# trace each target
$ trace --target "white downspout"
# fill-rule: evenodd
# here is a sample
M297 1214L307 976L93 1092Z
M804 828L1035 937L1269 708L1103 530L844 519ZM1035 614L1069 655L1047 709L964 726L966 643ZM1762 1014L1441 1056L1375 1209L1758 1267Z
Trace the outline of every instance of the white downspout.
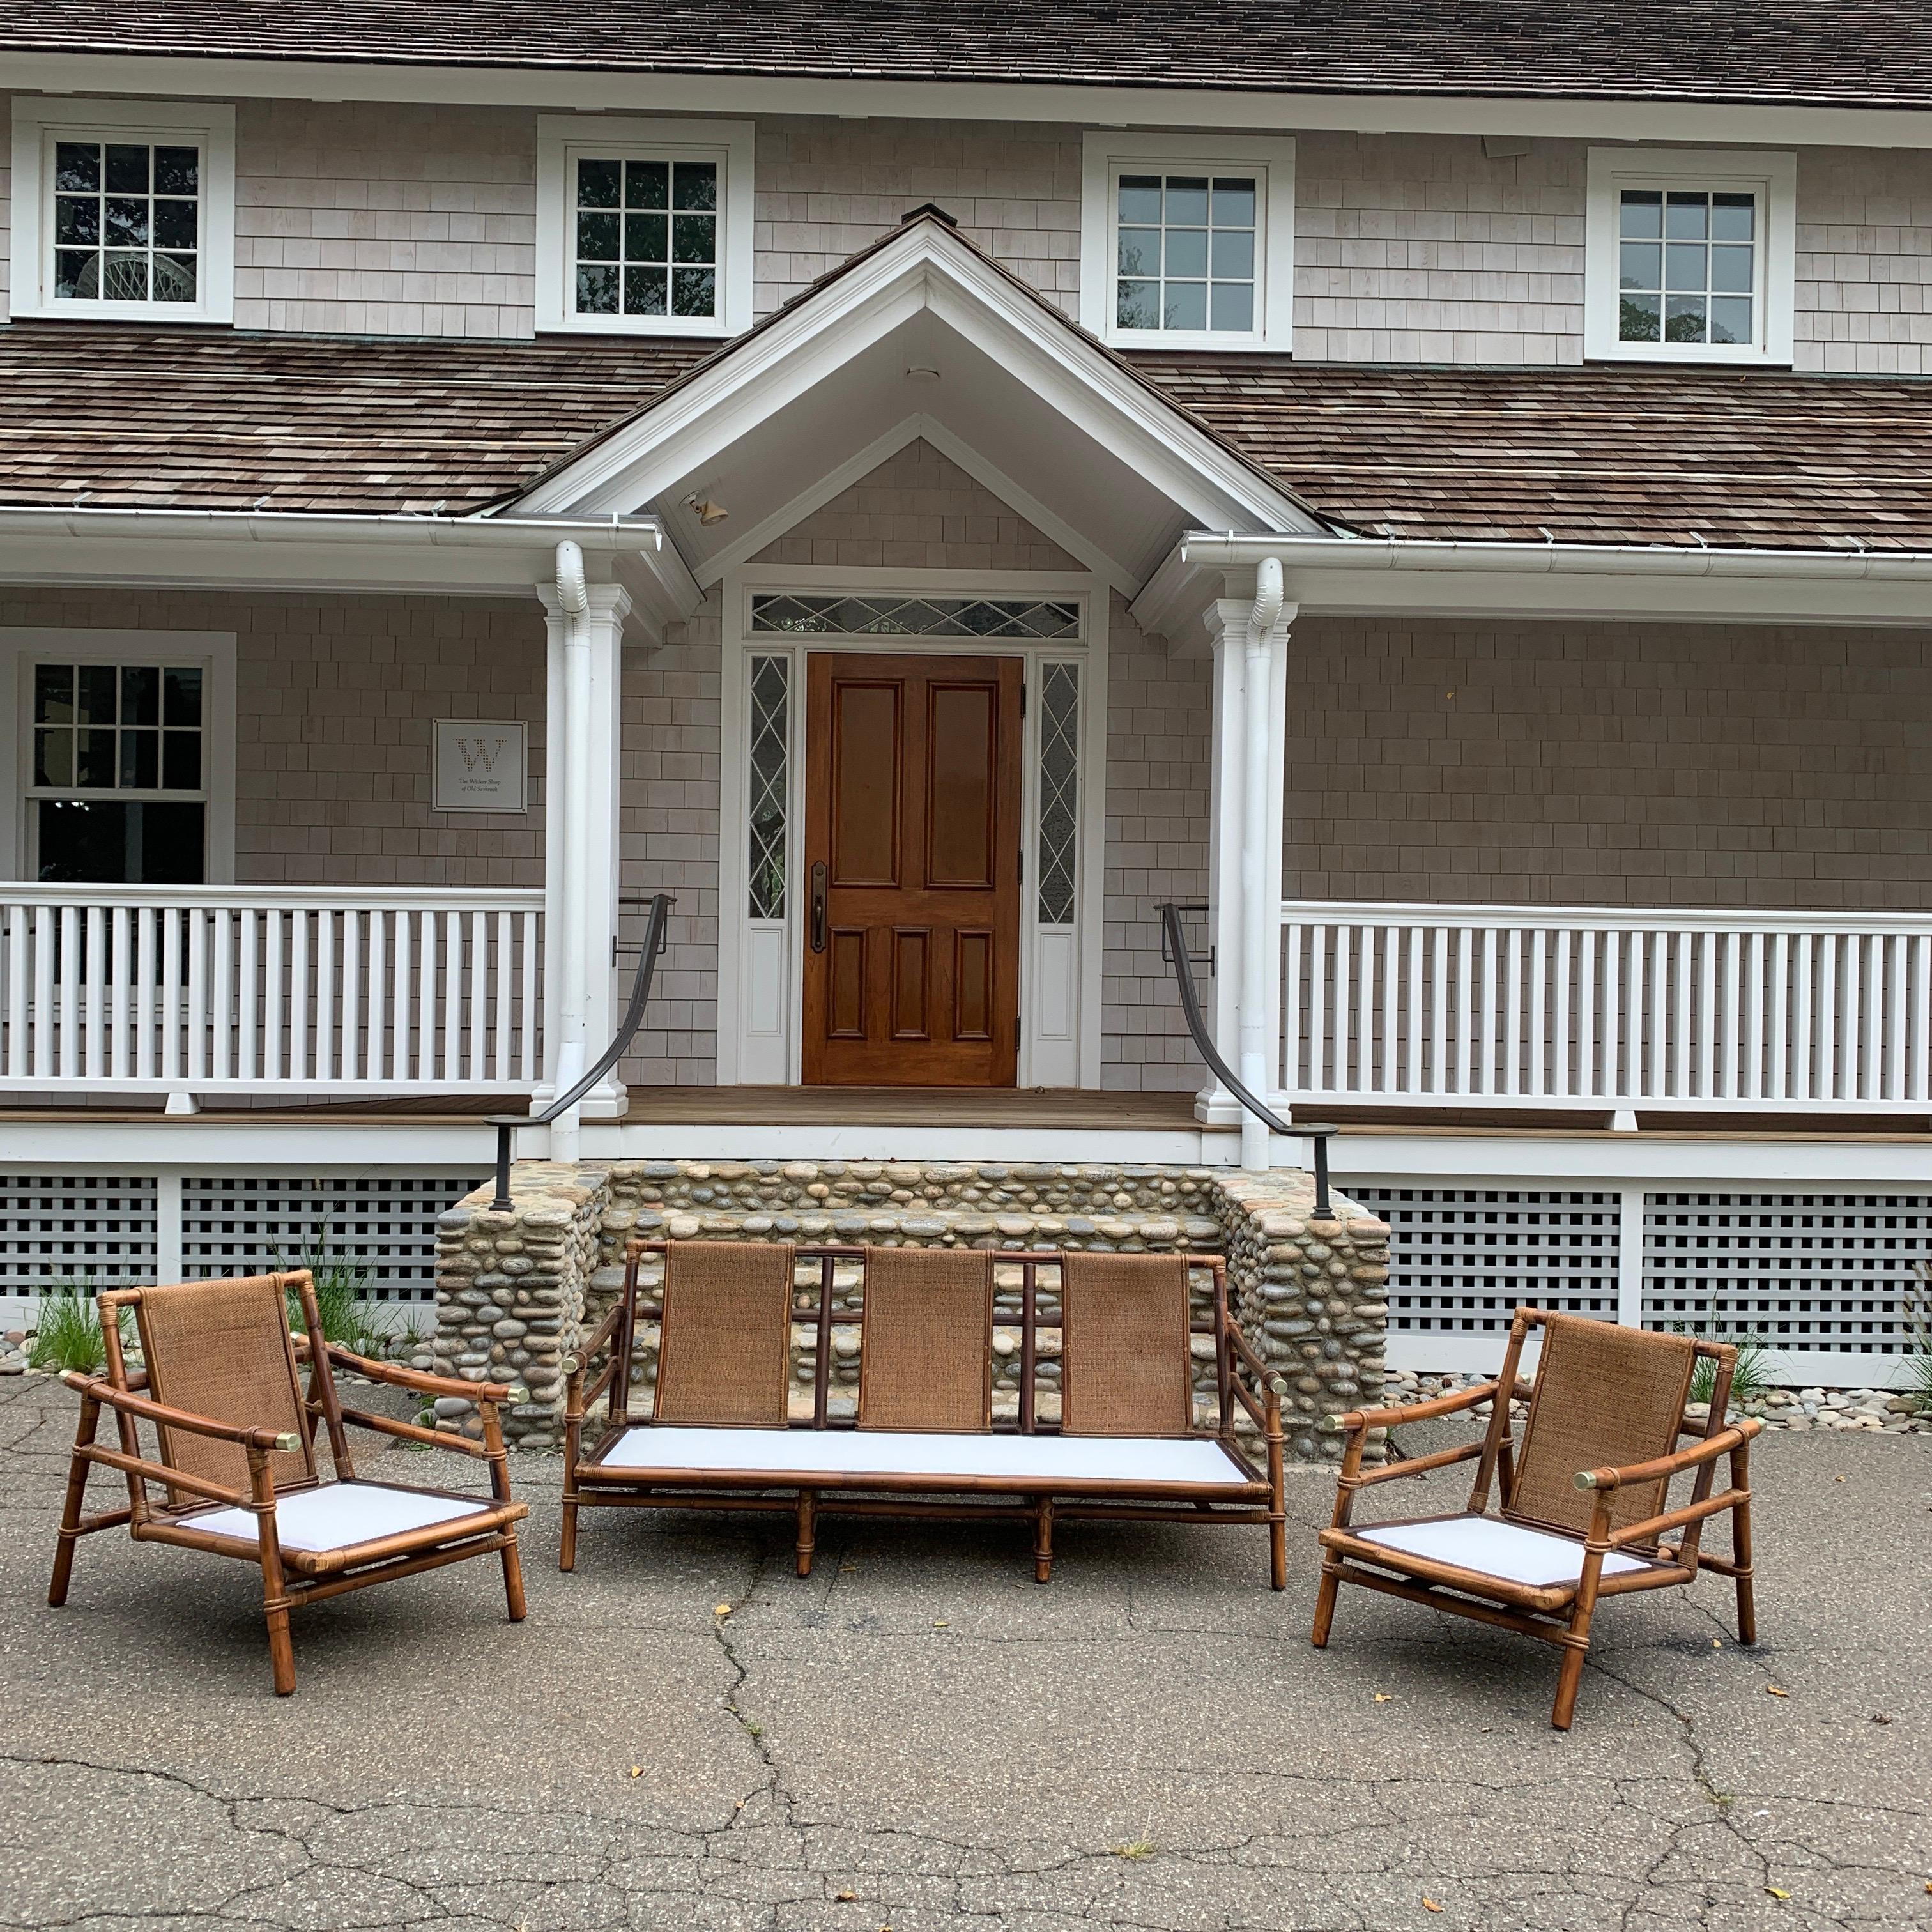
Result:
M1280 881L1267 879L1267 859L1270 844L1267 818L1269 787L1272 641L1284 604L1282 568L1280 558L1269 555L1257 566L1256 599L1248 624L1245 647L1246 754L1240 874L1244 902L1238 1029L1240 1078L1250 1092L1264 1096L1278 1084L1266 1049L1271 1029L1266 1011L1268 944L1279 930ZM1249 1171L1265 1171L1269 1165L1269 1130L1244 1109L1241 1130L1241 1166Z
M583 552L575 541L559 542L555 554L556 592L566 627L564 730L553 758L562 766L561 793L563 930L552 935L562 983L558 1009L562 1036L555 1061L555 1092L562 1093L581 1077L587 1064L590 977L596 963L584 956L587 882L584 874L588 849L590 764L592 719L591 654L584 622L589 604ZM551 1152L554 1159L573 1162L578 1156L580 1108L574 1107L552 1124Z

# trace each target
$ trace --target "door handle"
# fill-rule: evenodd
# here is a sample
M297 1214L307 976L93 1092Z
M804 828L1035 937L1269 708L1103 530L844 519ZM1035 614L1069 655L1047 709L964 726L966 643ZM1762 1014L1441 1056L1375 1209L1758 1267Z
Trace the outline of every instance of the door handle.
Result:
M810 946L814 952L824 953L826 945L827 897L828 872L826 865L823 861L814 862L811 869L810 923Z

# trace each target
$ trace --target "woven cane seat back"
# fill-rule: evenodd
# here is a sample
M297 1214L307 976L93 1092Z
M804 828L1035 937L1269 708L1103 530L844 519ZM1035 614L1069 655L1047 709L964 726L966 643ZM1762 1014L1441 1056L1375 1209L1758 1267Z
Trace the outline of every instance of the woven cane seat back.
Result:
M860 1429L932 1432L974 1432L990 1428L994 1277L991 1253L969 1250L868 1248L866 1250L858 1424Z
M272 1451L268 1466L277 1488L314 1480L316 1473L288 1320L284 1276L272 1275L212 1280L144 1289L136 1307L136 1320L152 1397L166 1406L230 1425L294 1433L303 1444L298 1452ZM159 1430L162 1461L182 1472L246 1491L249 1486L246 1451L242 1447L162 1426Z
M1120 1255L1067 1252L1062 1260L1062 1431L1067 1435L1148 1437L1184 1436L1192 1430L1192 1402L1188 1278L1185 1258L1177 1256Z
M790 1244L672 1242L666 1254L658 1372L652 1415L657 1422L698 1426L784 1427L786 1423L796 1250Z
M1539 1368L1505 1516L1582 1534L1589 1528L1595 1498L1574 1487L1575 1474L1585 1469L1638 1464L1673 1451L1696 1359L1694 1338L1636 1330L1582 1317L1553 1315L1546 1319ZM1611 1522L1618 1528L1660 1513L1666 1484L1661 1481L1617 1490L1612 1495Z

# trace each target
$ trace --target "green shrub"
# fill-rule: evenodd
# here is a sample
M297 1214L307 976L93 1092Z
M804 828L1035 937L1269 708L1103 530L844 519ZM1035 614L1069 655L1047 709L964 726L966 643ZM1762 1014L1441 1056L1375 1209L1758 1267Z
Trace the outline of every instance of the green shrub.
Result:
M1905 1317L1910 1335L1906 1363L1908 1379L1907 1393L1917 1397L1922 1403L1932 1404L1932 1260L1922 1259L1916 1264L1916 1284L1908 1286L1904 1297Z
M91 1282L63 1280L51 1285L38 1311L36 1332L29 1347L28 1361L34 1369L56 1372L69 1370L98 1374L106 1366L105 1339Z
M1720 1334L1708 1329L1702 1331L1702 1339L1734 1345L1736 1354L1730 1393L1730 1406L1734 1410L1760 1400L1772 1385L1770 1365L1771 1351L1765 1338L1760 1335ZM1694 1368L1688 1398L1691 1402L1708 1405L1715 1390L1717 1364L1708 1358L1700 1358ZM1679 1332L1691 1332L1680 1326Z
M383 1357L395 1339L394 1327L364 1300L369 1280L368 1268L353 1259L320 1246L292 1263L277 1259L277 1268L300 1268L310 1272L323 1339L340 1347L376 1359ZM298 1296L292 1291L289 1295L290 1321L297 1332L307 1332L307 1318Z

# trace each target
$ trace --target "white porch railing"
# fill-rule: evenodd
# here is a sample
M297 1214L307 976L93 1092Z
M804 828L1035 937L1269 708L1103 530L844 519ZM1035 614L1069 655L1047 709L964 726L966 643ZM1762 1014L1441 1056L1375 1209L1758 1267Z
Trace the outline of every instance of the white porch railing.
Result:
M399 1094L529 1088L539 1076L541 891L290 889L271 886L77 886L0 884L0 1091L341 1092Z
M1932 916L1738 914L1288 901L1282 907L1282 1090L1292 1102L1610 1111L1932 1112Z

